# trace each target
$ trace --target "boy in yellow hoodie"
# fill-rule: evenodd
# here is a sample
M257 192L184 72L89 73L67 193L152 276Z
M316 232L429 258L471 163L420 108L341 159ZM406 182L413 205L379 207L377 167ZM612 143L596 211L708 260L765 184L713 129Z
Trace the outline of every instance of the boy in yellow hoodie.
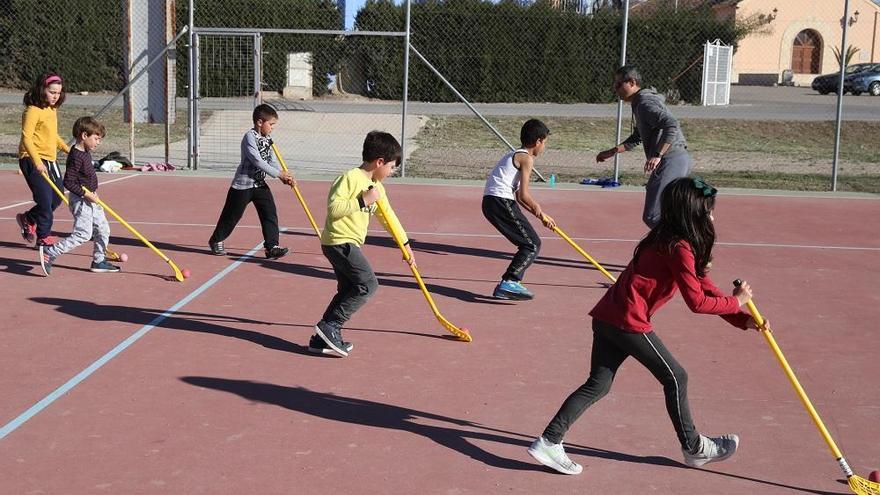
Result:
M386 197L382 180L393 173L401 157L401 146L389 132L373 131L366 136L363 146L361 166L348 171L335 180L329 192L326 223L321 237L322 251L332 265L338 282L337 291L315 328L316 333L309 341L309 351L317 353L327 353L334 352L344 357L353 349L353 345L342 340L341 326L376 292L378 281L361 248L365 241L371 215L377 212L376 202L381 202L388 216L377 215L384 228L388 231L396 230L402 237L409 254L409 263L415 263L408 239Z

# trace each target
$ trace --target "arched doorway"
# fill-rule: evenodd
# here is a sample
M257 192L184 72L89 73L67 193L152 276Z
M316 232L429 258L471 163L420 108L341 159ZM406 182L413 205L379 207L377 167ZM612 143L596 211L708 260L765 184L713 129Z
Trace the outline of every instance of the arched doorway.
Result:
M797 74L819 74L821 65L822 43L821 36L814 30L807 29L800 32L796 37L793 43L792 54L792 71Z

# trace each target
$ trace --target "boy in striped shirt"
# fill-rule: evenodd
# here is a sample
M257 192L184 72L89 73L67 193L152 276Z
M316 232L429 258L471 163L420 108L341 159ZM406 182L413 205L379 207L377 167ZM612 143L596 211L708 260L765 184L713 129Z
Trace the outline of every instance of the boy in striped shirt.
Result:
M63 182L64 186L70 193L69 207L74 219L73 231L70 236L58 240L52 245L39 245L39 258L44 275L49 276L56 258L90 240L94 242L93 256L90 271L98 273L119 272L120 268L107 261L107 249L110 231L103 208L98 203L98 181L90 152L97 148L105 134L105 126L91 117L80 117L73 126L73 133L77 143L69 150Z

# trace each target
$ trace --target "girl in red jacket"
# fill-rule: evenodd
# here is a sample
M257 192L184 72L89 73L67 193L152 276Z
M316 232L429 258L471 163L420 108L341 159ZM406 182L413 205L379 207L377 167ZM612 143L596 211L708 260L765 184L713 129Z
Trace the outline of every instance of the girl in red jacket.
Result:
M589 314L593 317L593 341L589 379L567 398L541 435L528 449L529 454L543 464L565 474L579 474L583 468L568 458L561 443L566 432L585 410L608 393L617 370L627 357L632 356L650 371L664 387L667 411L677 434L686 465L694 467L729 458L737 450L738 436L730 434L712 438L699 434L692 420L687 399L687 374L652 330L651 316L679 290L688 307L695 313L717 314L738 328L757 328L749 314L739 310L752 296L749 285L744 283L728 296L715 286L708 276L715 236L712 213L717 190L698 178L683 177L672 181L662 192L660 221L637 246L632 260L620 277Z

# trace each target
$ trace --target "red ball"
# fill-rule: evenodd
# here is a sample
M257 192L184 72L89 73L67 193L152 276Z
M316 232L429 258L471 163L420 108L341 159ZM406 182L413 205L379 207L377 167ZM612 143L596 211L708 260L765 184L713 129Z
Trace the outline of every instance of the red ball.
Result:
M191 275L191 273L189 269L184 268L182 271L182 274L185 279L188 279Z
M123 253L119 255L119 261L124 262L126 262L128 259L128 255L124 253Z
M880 470L875 470L870 473L868 478L870 482L880 483Z

